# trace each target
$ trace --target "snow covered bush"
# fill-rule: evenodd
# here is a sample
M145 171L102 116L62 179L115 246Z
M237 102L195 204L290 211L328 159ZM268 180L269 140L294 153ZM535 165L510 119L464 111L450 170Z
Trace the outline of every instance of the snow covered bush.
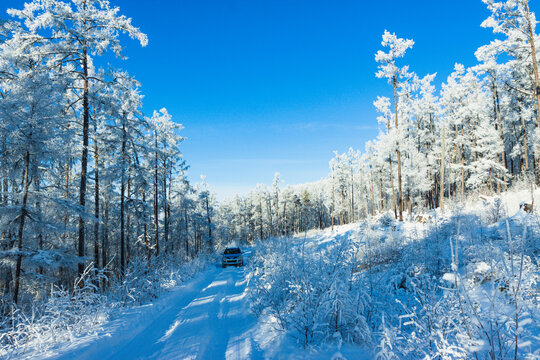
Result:
M488 226L484 225L473 216L461 212L445 219L425 237L402 249L402 253L409 254L393 264L392 277L402 281L391 281L396 291L380 286L375 291L381 300L383 295L400 303L401 309L393 307L389 300L380 305L385 311L387 326L397 328L400 335L392 345L392 353L403 359L471 359L534 359L539 350L535 335L539 327L538 317L539 311L538 291L539 277L538 256L534 257L532 249L525 246L530 240L523 223L514 221L504 221ZM432 249L433 259L414 257L422 247ZM388 348L379 347L377 352L388 353ZM380 334L378 343L382 342L386 335ZM431 241L442 238L443 242Z
M53 344L65 341L70 341L82 335L96 332L108 318L111 311L115 308L117 304L111 304L106 295L99 293L95 284L107 278L103 272L95 272L92 267L87 267L81 279L74 284L72 292L62 287L53 287L47 300L43 303L37 302L33 303L30 309L23 309L13 306L9 315L4 317L0 327L0 358L16 358L30 349L37 350L44 350Z
M366 305L369 301L369 296L364 290L362 284L357 281L355 273L357 245L346 238L323 249L303 240L294 243L289 239L274 239L259 245L251 265L253 276L250 288L250 295L253 311L257 314L266 314L272 316L281 329L293 336L305 347L313 343L342 341L348 343L369 344L371 337L365 316Z
M496 198L486 216L486 207L454 208L446 213L434 213L430 224L398 223L390 216L375 217L360 224L343 226L333 231L310 232L309 236L268 240L258 244L251 266L250 298L253 311L277 326L305 347L317 347L323 344L358 344L370 350L376 359L537 359L540 349L537 335L540 330L540 274L538 245L540 236L537 215L519 212L514 217L505 217L507 203L498 204Z
M165 262L163 258L151 258L150 261L143 259L139 259L131 263L127 269L125 276L121 279L114 280L111 287L111 295L114 300L125 306L129 304L133 305L146 303L156 298L164 291L169 290L198 273L205 269L212 260L211 255L207 254L203 254L189 261L182 258L169 258Z
M6 310L0 321L0 359L16 359L28 352L44 351L59 343L70 342L79 337L89 335L100 331L102 327L119 309L153 301L162 293L189 279L206 268L212 260L211 255L202 255L190 261L181 258L173 259L151 258L150 265L146 261L133 261L126 270L126 276L122 279L113 278L107 270L98 271L90 266L86 268L82 278L73 285L72 290L53 285L47 298L40 302L34 302L30 308L18 308L14 306ZM100 287L104 283L108 284L107 291Z

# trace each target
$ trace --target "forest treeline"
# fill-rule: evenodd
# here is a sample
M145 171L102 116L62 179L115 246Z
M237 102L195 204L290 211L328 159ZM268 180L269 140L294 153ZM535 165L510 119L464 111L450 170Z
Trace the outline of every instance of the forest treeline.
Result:
M400 38L386 30L382 37L381 49L374 55L380 70L374 75L389 82L387 96L379 96L373 104L378 111L379 135L367 143L363 152L352 148L346 153L335 152L328 177L316 183L279 188L279 174L270 188L260 184L246 196L235 198L219 205L230 226L222 236L247 240L286 235L313 228L321 228L348 223L389 211L398 219L444 206L445 201L460 202L468 196L477 194L492 195L499 194L517 181L523 181L531 186L540 183L540 162L540 84L536 50L540 39L536 33L536 18L529 8L529 0L498 2L483 0L491 14L480 26L493 30L494 40L480 47L475 53L478 63L470 68L458 63L439 90L434 84L436 74L418 75L406 62L406 52L415 46L413 40Z
M148 37L106 1L80 0L66 2L51 0L25 3L23 10L8 10L11 19L0 22L0 285L3 315L9 313L12 303L21 306L46 298L55 286L72 289L89 266L104 275L95 285L105 291L111 279L122 279L133 261L146 261L148 266L166 262L171 257L189 259L212 248L213 200L204 180L193 186L186 177L187 166L179 149L181 126L174 122L165 108L146 116L143 111L141 85L126 71L106 65L112 55L123 60L122 41L129 41L128 36L145 47Z
M126 71L106 65L111 55L123 59L122 42L131 40L146 46L148 37L106 1L84 0L33 0L19 10L9 10L10 19L0 21L0 284L3 314L14 304L23 304L47 297L52 285L72 288L88 266L106 270L109 278L122 279L133 262L165 263L170 257L188 259L232 241L245 242L352 222L390 210L397 218L443 206L446 200L458 201L473 193L498 194L519 179L538 184L540 160L540 80L538 74L536 20L527 0L497 2L483 0L491 14L481 25L493 31L495 39L477 50L478 64L468 67L458 64L439 90L435 85L435 74L418 75L406 63L406 54L415 43L386 31L374 60L380 65L376 76L389 82L387 96L378 97L374 103L379 113L380 134L361 151L352 149L331 159L329 177L315 183L284 187L277 173L271 186L259 185L246 195L217 203L205 180L193 185L187 178L188 167L180 152L181 128L164 108L149 115L142 111L142 86ZM98 289L105 290L109 281L97 282Z

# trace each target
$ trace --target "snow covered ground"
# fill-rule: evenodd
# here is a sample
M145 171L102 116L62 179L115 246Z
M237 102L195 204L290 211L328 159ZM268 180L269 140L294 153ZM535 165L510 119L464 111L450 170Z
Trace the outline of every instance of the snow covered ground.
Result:
M318 349L325 345L343 345L341 352L344 358L353 359L366 352L378 359L540 359L540 273L538 253L540 249L539 216L518 209L521 202L531 202L530 190L510 191L499 197L472 196L465 204L449 202L445 211L432 211L427 224L409 219L403 223L394 220L392 214L382 214L361 223L336 226L334 230L313 230L288 239L276 239L260 246L253 262L256 266L252 293L253 308L264 318L270 318L301 345ZM535 205L540 202L540 191L535 190ZM352 346L355 352L345 353Z
M289 338L275 331L271 324L259 321L250 311L247 295L249 280L249 267L240 268L230 267L223 269L217 264L160 298L154 303L136 307L123 311L114 319L105 323L100 331L74 340L68 343L62 343L43 352L30 352L20 359L90 360L95 359L103 360L112 359L116 360L153 359L264 359L273 358L304 359L309 358L328 359L336 352L335 348L313 352L308 352L300 348ZM358 354L358 348L351 347L342 349L343 353ZM247 263L251 253L249 249L245 254Z
M245 252L247 267L223 269L216 263L150 304L128 308L104 323L99 330L40 352L30 352L20 359L120 359L369 359L381 354L402 359L415 359L420 353L432 358L444 355L450 359L466 359L474 352L487 354L492 336L481 333L483 328L498 324L497 335L502 341L495 350L499 354L513 355L516 312L520 318L517 331L520 335L519 354L528 359L540 359L540 339L538 335L540 315L538 284L538 217L519 211L518 203L530 197L526 191L503 194L498 207L495 198L477 199L463 208L434 213L430 223L397 222L386 214L359 224L351 224L324 230L313 230L292 238L270 239ZM462 336L468 325L475 332L474 339L467 340ZM453 329L441 335L448 323L454 323ZM517 284L516 274L521 274ZM429 322L432 329L424 327Z
M264 358L253 336L254 326L257 320L250 314L246 301L246 268L230 268L223 269L215 265L152 304L137 307L125 312L116 319L104 325L102 331L77 340L66 347L57 348L38 356L31 354L26 358L39 359L113 359L117 360L126 359L252 359Z

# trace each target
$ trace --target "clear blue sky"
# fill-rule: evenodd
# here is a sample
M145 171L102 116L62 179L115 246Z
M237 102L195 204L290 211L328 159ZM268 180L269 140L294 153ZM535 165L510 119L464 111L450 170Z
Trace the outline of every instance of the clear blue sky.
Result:
M364 143L377 135L376 113L372 104L377 95L391 95L391 89L384 80L375 78L376 67L373 54L380 48L381 36L385 28L401 37L412 38L417 43L404 59L418 75L438 72L438 82L445 80L456 62L474 65L474 50L493 39L490 30L481 28L480 24L489 14L481 0L427 1L414 0L350 1L277 0L271 1L233 0L145 0L111 0L149 36L149 45L143 49L134 41L125 41L125 53L130 59L120 64L143 83L144 109L149 115L155 109L166 107L177 122L184 125L182 151L190 167L190 179L197 181L202 173L221 198L250 189L258 183L271 183L274 173L279 171L286 185L314 181L326 176L333 150L346 151L350 146L364 150ZM22 0L2 0L2 8L21 7ZM532 1L533 12L538 4Z

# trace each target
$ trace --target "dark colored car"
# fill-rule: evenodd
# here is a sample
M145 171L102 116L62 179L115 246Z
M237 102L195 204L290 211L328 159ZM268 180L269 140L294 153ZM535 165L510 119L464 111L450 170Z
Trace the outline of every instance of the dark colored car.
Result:
M222 267L224 268L229 265L239 266L243 266L243 254L240 248L236 247L229 247L231 248L226 248L222 256Z

